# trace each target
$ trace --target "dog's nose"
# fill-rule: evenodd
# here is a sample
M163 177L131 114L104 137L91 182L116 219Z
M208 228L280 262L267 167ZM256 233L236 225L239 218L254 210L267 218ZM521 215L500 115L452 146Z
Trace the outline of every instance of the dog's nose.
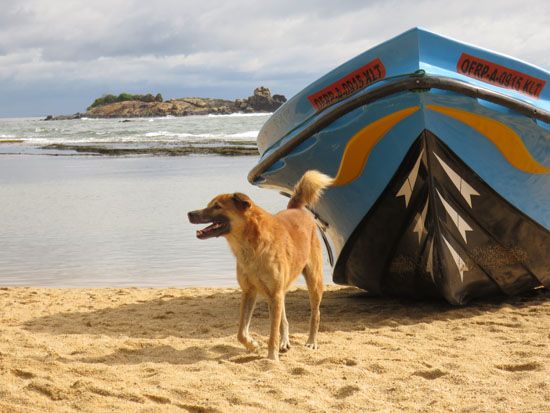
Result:
M188 215L188 219L192 224L196 220L198 215L197 212L198 211L190 211L192 212L188 212L187 217Z

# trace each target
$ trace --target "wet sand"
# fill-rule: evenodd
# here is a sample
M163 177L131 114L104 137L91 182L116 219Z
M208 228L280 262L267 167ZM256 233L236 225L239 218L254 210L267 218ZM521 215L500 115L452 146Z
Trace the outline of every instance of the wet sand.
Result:
M128 288L120 289L57 289L0 287L0 412L77 412L118 411L146 412L339 411L353 412L436 411L473 412L535 412L550 411L549 363L550 359L550 293L540 290L522 297L499 299L459 308L440 302L422 303L392 299L370 298L351 288L329 287L321 308L320 350L305 349L309 311L306 291L302 288L291 291L287 297L287 312L290 324L292 349L277 364L265 359L268 328L267 305L262 301L258 304L251 329L263 346L260 354L247 353L236 340L240 291L231 288L163 289Z

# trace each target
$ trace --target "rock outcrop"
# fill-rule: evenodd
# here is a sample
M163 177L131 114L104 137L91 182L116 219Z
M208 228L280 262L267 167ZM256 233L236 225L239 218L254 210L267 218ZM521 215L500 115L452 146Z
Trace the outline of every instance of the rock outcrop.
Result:
M254 90L254 95L244 99L230 100L193 97L172 99L165 101L146 102L137 100L131 100L106 104L89 108L87 112L64 116L49 116L44 120L60 120L75 119L84 117L95 118L123 118L146 117L180 116L218 114L247 113L262 112L268 113L274 111L287 101L284 95L272 95L269 89L265 87L259 87Z
M287 100L285 96L281 95L275 95L271 96L271 91L267 88L262 86L254 89L254 94L246 99L236 100L235 103L243 112L272 112L279 108Z
M48 115L44 120L48 121L51 120L68 120L79 119L86 116L84 113L79 112L71 115L59 115L55 116L51 115Z

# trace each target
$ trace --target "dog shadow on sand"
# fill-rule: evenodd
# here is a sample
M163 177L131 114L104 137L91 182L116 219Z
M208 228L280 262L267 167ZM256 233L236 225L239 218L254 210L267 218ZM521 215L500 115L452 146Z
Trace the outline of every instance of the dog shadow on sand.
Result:
M216 292L206 290L191 296L177 296L166 294L158 298L96 310L59 313L32 319L21 326L27 331L55 335L76 335L109 336L115 338L126 337L142 343L138 348L120 348L112 354L98 357L85 357L83 352L71 352L71 361L112 364L137 364L145 362L165 362L175 364L192 364L202 360L230 360L237 363L245 363L262 358L265 347L260 354L249 354L238 343L236 338L240 297L240 290L223 290ZM498 311L504 307L517 308L534 307L528 311L537 311L537 306L550 298L550 291L538 290L516 297L500 297L476 302L464 307L454 307L442 301L419 301L374 297L354 288L332 288L325 292L321 308L321 320L320 333L365 331L366 335L385 327L395 327L460 319L468 319L490 312ZM307 290L300 288L289 292L286 296L286 310L292 336L296 334L307 335L309 324L309 303ZM251 326L252 331L267 337L269 333L269 314L265 301L259 300ZM186 339L205 340L204 346L195 341L185 349L179 350L171 345ZM231 336L235 336L234 345L212 343Z

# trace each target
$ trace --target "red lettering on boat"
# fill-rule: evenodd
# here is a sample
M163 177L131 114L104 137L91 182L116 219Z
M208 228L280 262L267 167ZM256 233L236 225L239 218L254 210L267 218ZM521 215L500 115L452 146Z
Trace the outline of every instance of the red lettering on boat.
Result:
M464 53L462 53L457 63L457 72L472 78L507 89L511 89L516 91L533 97L538 98L546 83L546 81L486 60Z
M308 99L317 111L319 111L365 88L376 81L383 79L386 75L386 70L381 60L376 58L365 65L352 72L313 94L308 96Z

